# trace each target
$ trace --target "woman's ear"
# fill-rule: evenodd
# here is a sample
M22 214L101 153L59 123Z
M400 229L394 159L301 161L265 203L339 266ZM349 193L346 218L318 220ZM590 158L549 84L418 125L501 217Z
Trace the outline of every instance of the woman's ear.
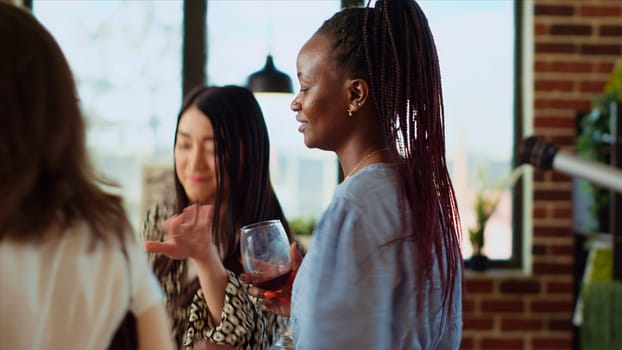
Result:
M348 86L349 90L350 105L352 106L352 112L359 111L366 102L368 98L369 94L369 87L368 82L363 79L358 78L356 79L351 79Z

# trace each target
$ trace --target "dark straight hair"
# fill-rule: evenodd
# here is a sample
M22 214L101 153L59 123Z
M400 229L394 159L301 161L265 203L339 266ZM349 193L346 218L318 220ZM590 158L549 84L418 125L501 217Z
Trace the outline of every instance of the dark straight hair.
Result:
M251 91L242 87L230 85L219 87L197 86L185 98L177 120L177 128L184 112L191 107L196 107L211 121L214 131L214 141L217 169L217 190L215 202L215 213L223 213L223 215L214 215L213 228L213 241L220 250L225 267L237 273L241 272L239 245L239 228L244 225L270 219L280 219L291 241L292 239L288 224L271 183L269 169L270 144L267 129L261 108ZM191 204L175 170L175 186L177 197L177 208L179 212ZM174 136L177 144L177 129Z

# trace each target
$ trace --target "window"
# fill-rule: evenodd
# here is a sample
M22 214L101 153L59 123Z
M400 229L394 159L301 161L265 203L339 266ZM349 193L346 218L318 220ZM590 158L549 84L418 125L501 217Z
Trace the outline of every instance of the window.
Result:
M183 1L134 1L112 0L97 2L48 0L34 2L34 13L59 41L75 74L84 113L88 120L88 144L97 168L112 179L120 183L132 221L137 226L140 219L143 166L147 163L172 164L173 129L181 99ZM437 1L419 1L427 16L436 41L441 63L445 104L447 147L450 172L457 192L464 231L463 255L468 258L471 253L467 229L474 223L473 196L478 184L477 171L486 173L486 187L491 189L512 170L514 150L521 136L519 95L520 53L520 2L476 0L466 2L458 0ZM219 1L207 1L207 45L206 79L209 84L220 85L230 84L245 85L248 75L262 68L267 54L272 54L277 68L295 78L295 61L298 50L323 21L340 9L342 0L256 1L237 0ZM272 146L272 180L288 218L311 216L316 218L328 204L337 185L338 163L333 153L306 149L289 106L294 95L289 94L257 95L265 115ZM486 230L485 252L497 265L518 267L521 263L521 186L508 187L501 191L502 199Z
M295 62L298 51L304 43L317 29L323 21L339 10L341 4L339 0L317 1L257 1L231 0L227 1L208 1L208 50L207 79L210 84L218 85L233 84L245 86L249 75L262 68L268 54L272 54L276 68L287 73L293 81L293 88L297 89ZM301 134L297 132L298 124L295 120L295 114L289 108L294 94L256 94L266 120L271 142L271 173L272 181L287 218L317 218L328 205L338 181L338 164L336 156L331 152L306 148ZM236 20L231 20L234 13Z
M181 99L181 49L183 10L181 1L134 1L112 0L92 2L88 1L75 1L48 0L33 2L33 12L59 42L69 62L77 84L83 113L87 120L87 141L92 160L97 170L119 184L133 226L137 229L141 218L142 184L142 166L149 162L161 162L168 165L172 164L173 131Z
M466 259L471 256L472 250L468 237L468 228L475 224L474 197L482 177L483 187L500 196L499 205L486 226L484 252L491 259L505 262L514 261L517 268L520 260L520 215L515 215L519 202L512 186L499 187L512 172L514 148L516 141L515 119L520 117L515 111L515 65L516 40L515 3L508 1L451 1L421 1L421 5L428 18L440 58L445 108L447 153L449 169L457 194L463 227L463 253Z

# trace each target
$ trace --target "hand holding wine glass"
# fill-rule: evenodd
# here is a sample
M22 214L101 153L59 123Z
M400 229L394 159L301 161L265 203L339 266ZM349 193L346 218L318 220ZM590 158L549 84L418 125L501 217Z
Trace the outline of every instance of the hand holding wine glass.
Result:
M258 298L262 299L262 304L264 308L278 315L289 317L290 313L291 293L293 282L299 266L302 260L302 255L296 242L293 242L290 246L291 270L288 282L283 285L279 291L273 291L261 288L260 288L262 276L249 273L242 273L240 277L243 282L251 285L248 289L248 294Z
M244 279L255 286L256 292L260 292L264 300L264 305L277 302L288 306L292 280L292 261L289 242L283 226L279 220L270 220L241 227L241 253L243 266L246 273ZM281 331L287 327L279 323L280 334L271 349L293 349L293 341L288 334Z

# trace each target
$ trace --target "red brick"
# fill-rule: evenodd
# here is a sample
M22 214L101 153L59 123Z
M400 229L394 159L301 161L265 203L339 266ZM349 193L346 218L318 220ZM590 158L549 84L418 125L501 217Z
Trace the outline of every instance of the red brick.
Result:
M550 5L536 4L534 7L534 16L573 16L575 12L574 6Z
M535 103L535 108L542 108L571 109L579 111L589 111L591 108L591 101L587 100L583 101L574 99L562 99L540 98L536 98Z
M568 263L551 263L537 262L533 264L533 270L534 274L539 275L552 275L569 274L573 274L573 268L572 264Z
M572 343L571 339L549 337L545 338L541 337L534 337L531 342L532 344L532 348L540 350L553 349L559 350L562 349L572 349Z
M541 200L550 201L554 201L571 200L571 192L568 190L534 190L534 201Z
M622 25L601 25L599 29L599 32L600 36L622 36Z
M460 349L463 350L468 350L475 349L474 344L475 346L473 337L463 335L461 340Z
M561 227L539 226L534 226L533 233L535 237L570 237L572 234L572 227Z
M536 218L545 218L547 213L546 209L542 208L534 208L533 211L533 217Z
M467 300L467 298L462 299L462 303L463 313L469 313L474 312L475 308L475 301L471 300Z
M556 182L556 183L561 182L569 182L571 181L571 177L565 174L558 172L553 172L552 175L552 180ZM572 138L572 140L571 144L574 145L574 138ZM565 145L561 143L557 146ZM566 145L569 143L565 143Z
M603 91L605 86L606 82L585 81L579 83L579 90L582 92L586 92L599 93Z
M491 281L473 280L468 280L464 283L466 284L465 288L465 292L468 293L476 293L480 294L484 293L488 294L493 292L493 282Z
M547 246L539 244L533 244L532 247L532 254L535 255L543 255L547 254L548 249Z
M587 5L585 6L581 6L579 10L579 15L587 17L614 17L622 15L622 8L618 6L591 6Z
M536 331L544 329L544 324L543 320L539 319L501 319L501 331Z
M535 35L543 35L548 34L549 30L549 29L548 25L541 23L536 23L534 27L534 31Z
M597 69L598 72L601 73L609 73L613 72L615 64L612 62L606 62L598 64Z
M547 322L547 328L552 331L572 331L573 327L573 325L572 320L568 319L552 319Z
M548 62L536 61L534 64L534 68L535 72L545 72L549 70L549 68L550 64Z
M463 316L463 330L485 330L492 329L494 325L494 320L490 317L473 317Z
M553 24L550 29L551 35L561 35L584 36L590 36L592 33L592 27L589 25L567 24Z
M574 254L574 246L570 245L566 246L552 246L551 249L551 254L555 256L565 256L572 257ZM567 235L570 239L571 235L571 234Z
M563 62L557 61L550 64L551 71L558 72L574 72L578 73L591 72L593 67L592 63L588 62Z
M538 294L540 291L540 283L536 281L527 281L511 280L507 280L500 283L500 292L503 294Z
M538 53L576 53L576 48L575 44L569 43L535 43L535 52Z
M481 349L508 350L520 350L524 349L524 341L520 338L485 338L481 340Z
M576 141L575 136L552 136L550 142L558 146L570 146L571 144L573 147ZM568 177L564 175L557 172L553 172L553 180L557 177L561 178L562 176L566 178L568 178ZM576 109L579 110L584 110L582 109Z
M536 80L534 85L536 91L573 91L574 81L544 80Z
M573 213L571 208L553 208L553 218L563 218L563 219L567 218L571 218L573 217Z
M535 119L534 124L537 127L574 127L576 123L573 118L561 117L542 117Z
M555 281L553 282L547 282L545 286L545 293L550 294L569 293L573 293L573 290L574 286L572 282L559 282Z
M531 311L534 313L566 313L570 316L574 308L574 303L570 301L543 300L542 300L535 300L531 302Z
M482 311L485 312L499 313L502 312L515 313L519 313L524 312L525 308L524 300L520 299L507 299L501 300L497 299L495 300L486 300L482 301Z
M579 50L580 54L597 55L618 55L622 54L622 45L602 44L581 44Z
M547 174L551 171L549 170L547 170L535 169L534 176L534 180L537 182L543 182L547 180L546 175Z

